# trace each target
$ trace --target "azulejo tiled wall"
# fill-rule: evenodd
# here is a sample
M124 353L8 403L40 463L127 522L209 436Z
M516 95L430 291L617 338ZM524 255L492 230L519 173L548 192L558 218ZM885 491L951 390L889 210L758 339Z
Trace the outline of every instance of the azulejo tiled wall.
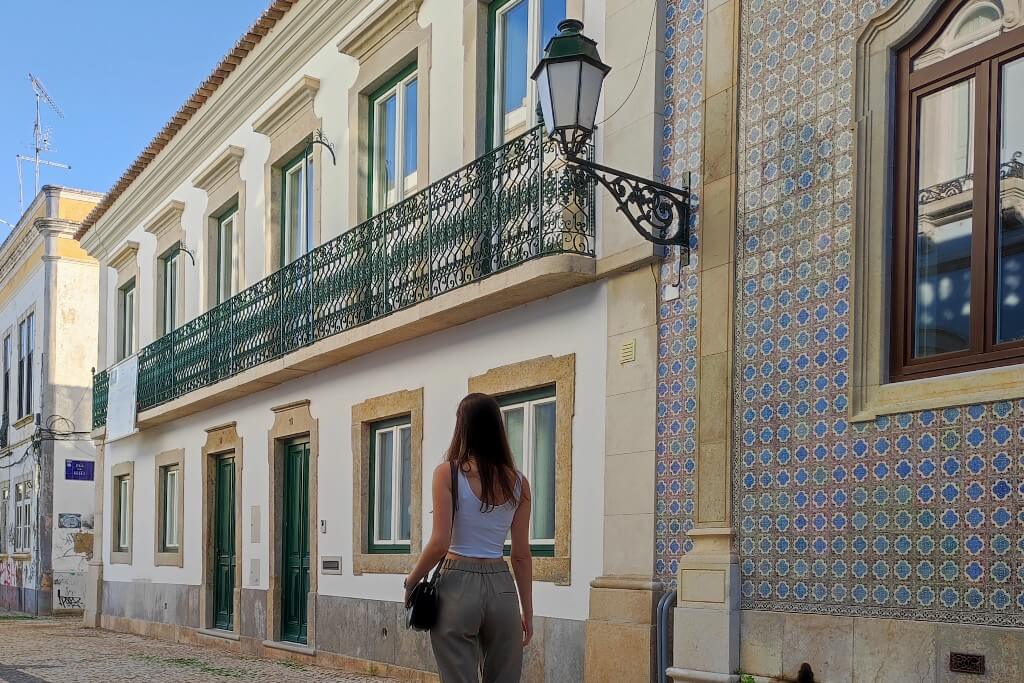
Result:
M699 207L695 196L691 223L690 264L680 269L677 253L671 253L662 265L663 296L659 311L659 327L657 479L656 574L666 585L675 585L679 558L692 546L686 534L693 526L696 465L698 348L698 280L696 265L698 257ZM698 171L701 165L702 85L704 3L699 0L680 0L666 4L665 124L663 134L661 180L680 187L684 173ZM690 183L699 184L699 175L694 173Z
M742 607L1024 626L1024 401L958 406L855 423L849 420L850 338L854 51L859 30L886 5L864 0L752 0L741 3L739 175L733 490L733 513L742 572ZM677 297L662 302L660 328L658 574L671 584L692 518L695 483L697 367L696 275L692 265L683 270ZM702 6L685 0L668 5L664 178L675 180L682 171L700 168L700 85ZM670 258L662 269L666 283L675 283L677 268Z

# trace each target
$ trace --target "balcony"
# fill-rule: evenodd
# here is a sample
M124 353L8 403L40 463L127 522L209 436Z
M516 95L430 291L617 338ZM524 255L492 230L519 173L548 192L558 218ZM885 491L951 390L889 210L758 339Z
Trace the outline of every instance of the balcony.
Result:
M474 161L326 243L139 351L137 410L141 413L285 356L293 352L539 258L556 255L595 256L594 184L565 163L539 126ZM105 370L94 375L93 428L98 430L106 424L108 374Z

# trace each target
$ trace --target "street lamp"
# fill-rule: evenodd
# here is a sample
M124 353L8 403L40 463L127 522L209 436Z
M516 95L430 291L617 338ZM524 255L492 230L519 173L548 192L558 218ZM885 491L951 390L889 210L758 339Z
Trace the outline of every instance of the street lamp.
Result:
M595 119L603 81L612 68L601 61L596 42L582 34L583 23L574 19L565 19L558 25L559 33L550 39L543 57L531 77L537 83L544 124L550 138L556 141L567 161L586 175L600 182L614 197L619 207L634 228L647 240L660 245L679 246L688 260L690 189L679 189L592 162L580 156L596 129Z

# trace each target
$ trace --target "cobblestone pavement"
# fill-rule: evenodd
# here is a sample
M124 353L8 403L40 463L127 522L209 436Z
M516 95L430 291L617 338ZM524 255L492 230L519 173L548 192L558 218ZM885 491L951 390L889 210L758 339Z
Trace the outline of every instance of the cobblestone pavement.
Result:
M217 681L269 681L287 683L297 682L396 683L394 680L232 654L204 648L82 627L80 618L51 620L16 619L0 612L0 681L7 683L111 683L126 681L207 683Z

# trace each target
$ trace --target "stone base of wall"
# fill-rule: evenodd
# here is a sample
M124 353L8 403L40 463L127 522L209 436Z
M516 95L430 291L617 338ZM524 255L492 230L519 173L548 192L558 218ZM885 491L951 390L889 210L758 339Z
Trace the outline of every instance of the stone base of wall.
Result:
M980 654L986 657L986 681L1024 681L1024 628L835 616L742 610L740 622L740 670L758 676L758 681L794 680L802 662L810 663L817 681L864 683L891 681L922 683L952 683L966 680L963 675L949 672L949 652Z
M242 589L239 629L230 637L221 637L201 628L198 598L200 587L168 584L104 582L104 607L100 622L101 628L229 651L423 683L436 683L438 679L428 635L408 630L405 625L405 609L397 602L317 595L315 608L317 641L309 654L266 645L266 590ZM537 617L534 638L525 655L523 681L527 683L559 683L582 680L585 639L585 621Z
M0 609L39 616L48 616L52 614L52 591L40 591L35 589L16 586L0 586Z

